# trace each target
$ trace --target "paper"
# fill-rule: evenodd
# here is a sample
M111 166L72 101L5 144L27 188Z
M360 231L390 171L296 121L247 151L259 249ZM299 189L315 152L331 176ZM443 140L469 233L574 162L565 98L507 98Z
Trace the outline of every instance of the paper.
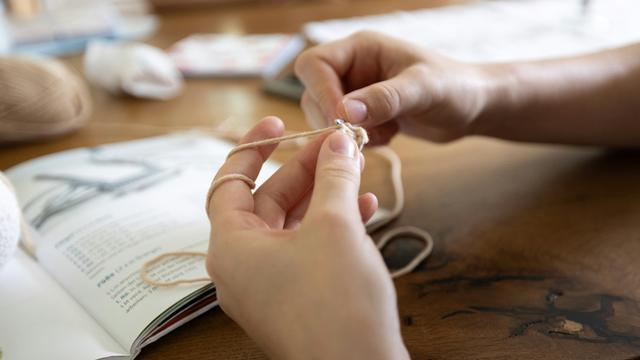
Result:
M194 133L188 133L93 148L72 150L33 160L9 170L8 175L14 183L27 221L32 225L36 243L38 261L87 312L125 349L135 351L132 347L147 327L162 313L206 285L169 288L154 288L142 282L138 272L143 263L162 253L173 251L207 251L210 225L204 209L207 190L216 170L225 160L232 144ZM151 275L161 280L207 276L202 258L176 258L154 269ZM266 163L257 182L262 181L276 170L274 163Z
M168 52L179 69L187 76L261 76L269 77L276 74L282 67L290 62L304 47L304 42L298 35L276 34L246 35L215 34L196 34L183 39L171 47Z
M16 360L51 359L80 360L91 360L110 356L125 355L129 352L121 346L68 294L32 259L20 249L8 264L0 273L0 324L0 347L3 359Z
M115 8L107 1L48 1L42 4L43 9L32 16L9 16L10 30L13 40L12 52L23 54L31 54L62 55L72 53L77 53L84 49L87 42L94 39L107 39L116 37L119 23L122 20Z
M580 0L530 0L504 1L476 1L469 4L406 12L398 12L384 15L315 22L305 25L304 33L312 41L321 43L342 38L361 30L379 31L462 61L475 62L496 62L550 58L586 53L640 41L640 22L637 17L640 12L640 0L593 0L585 13Z
M4 3L0 2L0 55L8 54L12 44L12 41L6 19L6 12L4 8Z
M21 219L19 207L11 185L0 170L0 272L2 272L4 266L13 255L16 249L21 233Z

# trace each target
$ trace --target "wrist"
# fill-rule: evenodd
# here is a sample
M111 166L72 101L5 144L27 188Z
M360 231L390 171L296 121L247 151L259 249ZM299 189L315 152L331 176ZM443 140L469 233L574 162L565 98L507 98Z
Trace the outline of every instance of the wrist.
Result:
M481 86L482 99L480 108L470 127L470 135L479 135L484 136L499 137L508 131L509 124L509 120L521 105L526 95L522 93L525 89L517 75L518 71L513 64L489 64L477 66L482 76Z
M371 336L364 328L363 331L352 336L337 335L332 338L327 338L314 352L314 358L323 359L343 359L341 358L376 360L409 360L410 357L400 334L386 334L381 337Z
M347 311L345 315L350 319L342 318L346 321L332 320L328 322L313 320L308 324L315 324L311 327L304 326L289 329L286 341L281 343L279 349L273 349L275 354L280 354L276 358L291 359L307 358L324 359L340 359L344 358L380 360L397 359L403 360L410 359L409 354L404 344L397 315L379 316L373 318L369 315L360 316L351 311Z

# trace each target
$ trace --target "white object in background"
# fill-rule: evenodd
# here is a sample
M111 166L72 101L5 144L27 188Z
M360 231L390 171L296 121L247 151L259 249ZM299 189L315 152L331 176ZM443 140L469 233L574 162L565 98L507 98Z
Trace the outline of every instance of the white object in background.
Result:
M0 55L7 54L11 47L11 39L9 29L7 23L6 10L5 12L4 4L0 1Z
M98 41L90 43L87 49L84 59L84 69L85 75L89 82L96 86L101 87L115 94L124 93L138 97L165 100L175 97L182 91L183 79L181 74L166 53L159 49L145 44L137 43L119 43Z
M567 56L586 53L640 41L640 22L637 17L640 12L640 0L609 0L592 2L587 12L583 11L578 0L529 0L503 1L477 1L466 4L373 16L314 22L304 25L304 34L313 42L321 43L345 37L358 31L367 30L382 32L462 61L475 62L495 62L538 59Z
M41 10L28 17L17 16L13 15L8 18L13 41L13 52L20 54L27 54L60 55L74 53L80 53L85 47L88 41L96 39L110 39L115 37L120 21L120 16L112 5L108 1L96 0L50 0L41 2Z
M181 40L172 46L168 51L177 66L185 76L199 77L204 76L262 76L266 78L274 77L304 48L305 44L301 36L285 34L235 35L233 34L195 34Z
M12 187L8 179L0 171L0 271L15 252L20 237L21 229L21 212L19 207Z
M115 7L119 13L125 16L136 15L146 15L152 12L152 7L148 0L112 0L110 1Z

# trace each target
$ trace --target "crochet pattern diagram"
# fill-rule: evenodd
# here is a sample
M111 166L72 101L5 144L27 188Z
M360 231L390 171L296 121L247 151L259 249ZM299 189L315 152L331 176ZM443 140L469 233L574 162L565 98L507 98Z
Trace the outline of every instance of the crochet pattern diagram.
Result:
M100 180L76 175L60 175L44 173L34 175L34 181L43 181L56 183L51 187L37 195L22 207L24 212L32 226L39 229L53 218L102 196L122 197L135 192L140 192L164 182L180 174L181 170L179 167L164 167L156 164L150 159L103 158L97 149L88 149L92 152L88 160L90 164L108 169L113 167L114 171L119 167L135 168L134 173L121 176L115 179Z

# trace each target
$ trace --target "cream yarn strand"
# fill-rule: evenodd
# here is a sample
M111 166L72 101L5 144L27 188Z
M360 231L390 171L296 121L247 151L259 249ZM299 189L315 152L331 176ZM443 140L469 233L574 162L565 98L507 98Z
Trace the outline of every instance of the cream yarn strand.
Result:
M277 144L284 141L314 136L331 131L340 130L352 137L361 151L368 140L368 136L364 128L352 125L342 120L336 120L335 125L321 129L282 136L239 145L232 149L227 157L244 150L261 146ZM381 250L395 239L402 235L406 235L424 241L424 247L408 264L399 269L391 270L391 277L396 278L411 272L425 259L431 254L433 247L433 239L429 233L421 229L410 226L402 226L389 231L382 235L376 245ZM396 203L389 213L370 226L368 230L372 232L397 218L404 207L404 194L401 179L400 161L396 154L389 149L376 151L390 162L391 170L391 178L394 190L394 194ZM155 265L170 257L191 256L199 256L206 257L207 253L203 252L166 252L144 263L140 270L141 280L150 285L160 287L168 287L183 284L188 284L212 281L208 278L181 279L172 281L161 281L150 278L149 269ZM225 175L213 180L206 198L206 209L209 213L208 208L212 195L219 186L228 181L237 180L243 181L253 190L256 185L254 180L242 174L234 174Z

